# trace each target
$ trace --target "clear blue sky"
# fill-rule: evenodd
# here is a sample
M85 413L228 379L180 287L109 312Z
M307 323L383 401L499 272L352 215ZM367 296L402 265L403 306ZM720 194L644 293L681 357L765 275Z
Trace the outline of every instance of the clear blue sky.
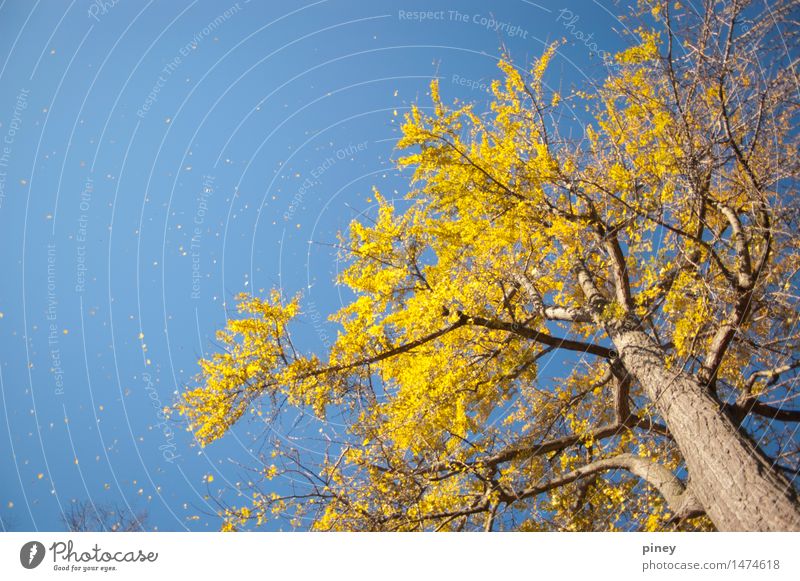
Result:
M407 181L393 169L393 150L404 111L414 102L426 105L430 78L440 76L443 96L484 103L502 43L520 66L541 53L545 43L565 37L549 78L564 89L602 75L602 56L628 42L615 16L625 8L586 1L355 1L351 0L289 1L0 0L0 458L0 520L5 530L61 530L60 514L76 499L148 510L150 526L163 530L214 530L220 525L208 495L233 500L243 473L236 463L249 461L264 427L245 422L229 436L202 451L180 425L162 422L159 413L196 374L198 357L214 348L213 339L237 293L280 287L288 296L303 291L306 305L325 317L348 298L333 283L339 267L331 244L352 219L369 210L373 184L389 197L404 195ZM308 319L295 330L301 347L321 352L336 326Z

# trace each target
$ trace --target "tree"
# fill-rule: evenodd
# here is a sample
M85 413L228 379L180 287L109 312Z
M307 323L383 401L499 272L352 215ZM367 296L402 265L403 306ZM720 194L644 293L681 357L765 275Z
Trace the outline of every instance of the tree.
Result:
M148 514L146 509L136 513L128 508L115 505L94 504L90 501L75 501L70 505L68 510L62 515L62 520L68 532L140 532L145 531Z
M288 513L319 530L544 530L639 529L800 530L800 508L796 491L798 410L787 409L798 396L798 158L798 78L787 47L796 47L795 2L774 2L767 6L707 1L701 14L669 3L652 3L638 18L635 43L615 56L603 83L563 96L547 89L544 80L555 44L524 75L504 59L489 112L480 113L470 104L444 104L435 82L431 84L432 113L416 107L407 115L398 147L407 152L398 165L415 169L407 206L402 212L376 192L379 209L373 224L353 222L341 245L350 264L339 279L356 297L333 317L342 329L327 355L303 354L292 343L290 328L301 314L301 298L239 296L241 314L217 334L223 350L202 362L198 385L184 392L178 407L202 444L210 444L250 411L276 420L287 405L328 422L324 458L318 463L274 441L273 458L252 469L266 480L284 474L295 482L291 493L281 495L255 483L252 504L223 510L227 530ZM569 138L564 111L585 110L593 116L580 139ZM542 364L556 353L572 368L564 378Z

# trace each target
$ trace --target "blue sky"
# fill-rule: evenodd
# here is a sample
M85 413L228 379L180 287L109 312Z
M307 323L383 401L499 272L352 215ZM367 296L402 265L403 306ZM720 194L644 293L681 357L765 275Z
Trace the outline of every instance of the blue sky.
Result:
M340 267L332 244L352 219L371 211L373 185L388 197L404 195L408 183L391 162L403 114L414 101L426 106L429 80L438 75L443 97L485 103L502 44L520 66L541 53L546 43L565 37L548 79L566 89L602 75L602 57L628 42L615 15L625 9L612 3L505 0L493 3L466 1L174 1L5 0L0 3L0 323L0 519L5 530L61 530L61 515L75 499L148 510L149 526L164 530L217 530L213 497L235 498L243 463L255 452L263 427L246 424L202 451L180 424L163 421L161 411L197 373L197 358L214 349L213 337L240 291L263 292L277 286L287 295L304 292L306 311L318 312L296 328L298 344L321 352L337 330L323 319L349 298L333 283Z

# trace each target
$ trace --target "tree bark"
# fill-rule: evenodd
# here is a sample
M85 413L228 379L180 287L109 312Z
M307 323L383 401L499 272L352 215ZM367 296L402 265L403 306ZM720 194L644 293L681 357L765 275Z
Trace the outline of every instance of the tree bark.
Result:
M800 531L800 505L792 484L779 473L747 437L741 433L699 381L686 372L667 370L662 349L644 332L634 325L623 325L611 332L611 338L625 367L639 382L665 421L685 460L690 479L689 488L717 528L723 531Z

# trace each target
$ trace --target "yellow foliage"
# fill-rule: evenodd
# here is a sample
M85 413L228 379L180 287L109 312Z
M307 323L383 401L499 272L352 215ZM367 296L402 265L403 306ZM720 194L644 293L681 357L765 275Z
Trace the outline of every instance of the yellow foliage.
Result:
M687 169L720 105L709 85L691 94L691 112L679 111L661 63L661 35L641 28L638 42L615 57L619 65L596 91L572 96L595 114L581 150L554 134L547 122L548 108L559 107L560 95L546 95L543 78L558 46L552 44L525 75L506 59L498 63L503 78L493 83L490 110L478 115L472 105L445 103L436 80L429 87L433 113L414 105L404 118L399 167L414 169L404 212L375 190L377 209L373 222L354 221L340 240L347 266L338 279L355 297L330 319L341 327L336 341L325 354L296 352L287 330L295 319L303 320L300 297L285 302L276 290L265 300L246 295L239 296L239 316L218 333L221 351L202 361L197 386L185 391L177 408L203 446L219 438L249 410L275 398L324 418L333 406L346 427L320 466L312 506L269 494L256 494L252 505L227 515L223 529L280 515L288 509L312 512L314 529L445 530L484 526L475 515L504 502L523 530L665 529L671 514L657 491L630 476L599 474L577 477L570 472L616 454L633 453L655 459L676 472L683 466L680 456L665 435L632 428L598 436L598 429L617 422L614 395L621 378L605 379L610 362L573 349L572 374L540 383L543 350L558 346L535 337L564 337L596 346L609 344L610 331L632 321L649 331L655 328L672 364L695 360L709 348L719 313L732 302L725 264L735 268L725 217L711 205L700 212ZM713 197L748 212L755 202L746 195L741 171L723 163L716 169ZM733 348L718 377L739 387L745 383L742 369L755 362ZM625 400L636 418L647 418L655 409L634 381ZM595 305L575 274L579 266L591 274L602 306ZM546 454L535 451L537 443L560 439L568 443ZM592 315L549 316L543 304L556 304L565 312ZM535 484L565 478L564 485L538 492ZM272 464L259 472L269 480L283 472ZM752 250L765 242L753 234ZM272 456L293 457L278 449Z

